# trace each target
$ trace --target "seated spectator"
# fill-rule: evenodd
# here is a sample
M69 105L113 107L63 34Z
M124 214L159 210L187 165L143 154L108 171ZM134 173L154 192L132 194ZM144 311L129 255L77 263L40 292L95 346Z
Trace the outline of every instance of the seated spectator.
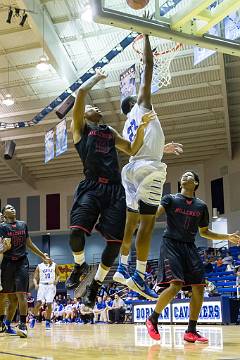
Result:
M129 290L126 296L126 301L130 301L139 300L139 294L137 292L130 290Z
M55 320L56 321L61 321L63 320L64 308L63 304L60 303L59 300L58 300L53 308L53 317Z
M221 257L219 257L216 262L217 267L221 267L223 265L223 261Z
M216 285L213 282L206 280L206 285L204 295L206 297L212 297L217 296L219 295L216 289Z
M204 268L206 273L214 272L213 271L213 266L209 259L206 259L205 263L204 264Z
M64 321L67 322L71 322L73 321L74 313L71 299L69 299L67 300L67 304L64 308Z
M107 322L107 315L106 308L106 304L103 300L102 297L98 296L97 299L97 301L93 310L95 323L100 321L103 322Z
M80 317L84 324L90 323L93 324L94 322L94 316L93 311L92 309L88 307L83 304L81 304L80 307Z
M227 265L232 264L233 260L233 258L229 252L228 251L223 259L223 264L225 265L226 264Z
M108 295L112 296L113 295L119 291L119 289L117 287L116 283L112 283L111 282L110 287L108 291Z
M106 311L107 321L110 322L109 319L109 310L111 310L113 305L113 301L109 295L108 294L106 301Z
M125 315L125 305L124 301L120 298L118 294L115 294L113 303L112 308L113 309L110 309L108 313L109 317L109 322L116 323L121 323L124 321Z
M102 285L98 293L98 296L102 297L102 298L107 295L107 287L104 285Z

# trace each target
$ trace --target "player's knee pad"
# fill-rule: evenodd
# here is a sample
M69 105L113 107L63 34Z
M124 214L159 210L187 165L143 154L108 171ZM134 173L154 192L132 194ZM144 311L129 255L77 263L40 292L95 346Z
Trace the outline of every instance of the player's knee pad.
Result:
M138 201L142 201L143 203L148 204L154 206L159 206L162 194L163 188L164 183L166 179L166 171L161 171L157 170L159 171L155 171L150 174L146 176L139 186L137 192L137 197Z
M111 267L119 254L121 243L119 242L109 241L106 246L102 254L102 264L106 266L107 267Z
M70 246L73 252L80 252L84 250L85 242L85 235L83 230L82 229L74 228L72 230L71 228L70 238L70 242L69 240Z

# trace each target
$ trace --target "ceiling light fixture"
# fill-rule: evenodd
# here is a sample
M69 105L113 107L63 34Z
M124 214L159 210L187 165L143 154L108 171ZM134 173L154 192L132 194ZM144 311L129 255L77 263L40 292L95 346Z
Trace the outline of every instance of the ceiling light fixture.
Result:
M8 14L8 16L6 22L10 24L12 19L13 13L13 11L11 7L9 7Z
M24 25L26 21L28 16L26 12L24 11L26 10L24 10L22 18L19 24L20 26L24 26Z
M93 21L93 15L92 10L90 5L87 5L81 15L81 17L82 21L91 22Z
M37 69L41 71L45 71L49 69L50 65L49 64L46 56L45 55L44 47L45 41L45 37L44 16L44 6L43 9L43 19L42 17L43 22L43 26L42 30L43 34L43 41L42 48L43 52L37 65L36 64Z
M3 104L7 106L12 106L14 103L15 102L14 99L11 94L7 93L2 101L2 105ZM8 87L9 85L9 77L10 73L9 62L8 63Z

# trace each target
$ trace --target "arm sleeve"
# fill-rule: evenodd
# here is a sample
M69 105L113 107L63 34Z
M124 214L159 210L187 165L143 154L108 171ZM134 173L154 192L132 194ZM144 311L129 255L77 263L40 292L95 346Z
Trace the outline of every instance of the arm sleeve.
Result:
M199 227L201 228L202 227L207 227L209 224L209 214L208 209L206 204L205 203L201 219L199 223Z
M162 198L161 203L161 204L164 208L166 212L170 209L172 201L172 198L170 194L169 194L167 195L166 195Z

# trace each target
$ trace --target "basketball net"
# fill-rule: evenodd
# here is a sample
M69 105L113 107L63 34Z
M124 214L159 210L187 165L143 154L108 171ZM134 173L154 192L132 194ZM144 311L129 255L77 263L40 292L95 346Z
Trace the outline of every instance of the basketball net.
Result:
M183 46L180 42L176 44L172 42L168 42L160 43L160 39L156 38L152 38L151 45L153 48L153 57L154 61L152 81L152 86L158 88L167 87L171 82L171 77L170 66L172 61L176 56ZM143 69L143 39L144 35L140 34L135 39L133 42L133 49L137 54L139 58L140 62L140 68Z

